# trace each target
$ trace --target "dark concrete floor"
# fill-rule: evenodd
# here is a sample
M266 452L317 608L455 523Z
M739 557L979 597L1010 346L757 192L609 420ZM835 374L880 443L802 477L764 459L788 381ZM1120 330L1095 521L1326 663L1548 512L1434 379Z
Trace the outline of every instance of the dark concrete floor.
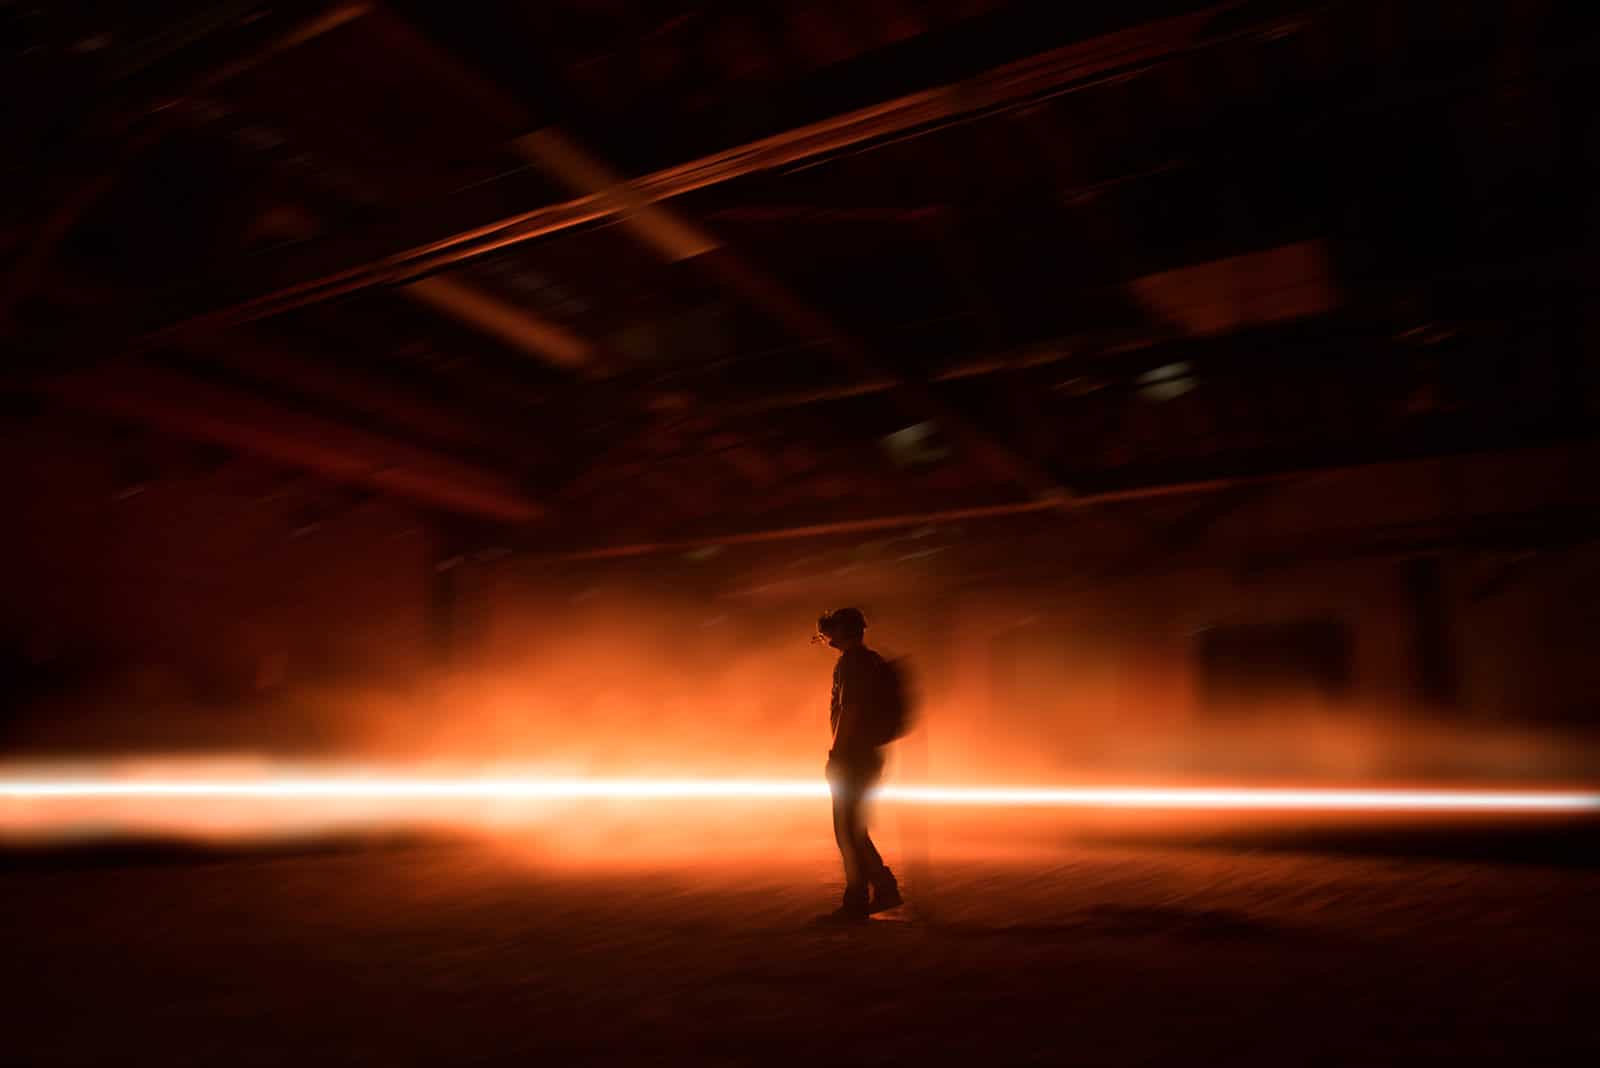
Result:
M1092 840L991 850L983 857L943 848L906 878L918 908L857 930L813 927L838 885L826 843L808 838L781 860L691 858L619 864L561 862L512 839L435 840L213 850L147 844L0 853L0 929L7 989L0 1055L6 1064L1093 1064L1600 1064L1597 895L1600 869L1582 849L1497 860L1492 843L1454 852L1349 836L1288 847L1265 839Z

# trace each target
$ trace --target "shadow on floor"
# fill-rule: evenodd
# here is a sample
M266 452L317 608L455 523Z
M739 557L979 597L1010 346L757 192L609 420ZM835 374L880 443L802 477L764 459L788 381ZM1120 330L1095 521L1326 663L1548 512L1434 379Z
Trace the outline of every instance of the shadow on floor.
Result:
M342 834L283 838L278 840L229 843L156 837L116 838L88 838L62 842L21 842L0 840L0 874L170 866L221 864L264 859L363 853L411 848L439 843L440 837L414 834Z
M851 933L864 931L887 937L890 932L921 931L953 938L1003 942L1012 939L1036 944L1075 943L1091 937L1158 937L1208 941L1279 939L1296 935L1296 931L1237 911L1166 906L1128 906L1106 903L1092 906L1063 921L1043 923L985 924L942 920L935 911L914 905L863 924L839 924L824 916L806 923L807 929Z
M928 923L929 927L941 934L974 939L1024 939L1034 942L1078 941L1091 936L1130 937L1154 936L1202 940L1252 940L1266 938L1278 939L1290 933L1287 929L1260 920L1241 912L1217 909L1195 909L1167 906L1127 906L1100 903L1070 920L1058 923L991 926L956 923Z
M1238 852L1291 853L1404 858L1587 869L1600 867L1600 819L1576 819L1552 823L1470 821L1452 825L1361 827L1243 828L1233 831L1192 833L1176 832L1125 832L1079 835L1076 841L1123 847L1151 847Z

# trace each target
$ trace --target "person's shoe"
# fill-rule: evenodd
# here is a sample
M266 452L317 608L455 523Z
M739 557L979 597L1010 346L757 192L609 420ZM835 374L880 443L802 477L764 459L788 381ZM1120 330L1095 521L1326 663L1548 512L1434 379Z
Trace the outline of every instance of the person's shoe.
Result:
M843 925L864 923L869 920L869 908L864 904L847 903L821 918L826 923Z
M883 886L874 888L873 896L867 911L870 915L891 910L905 904L897 883L890 883Z

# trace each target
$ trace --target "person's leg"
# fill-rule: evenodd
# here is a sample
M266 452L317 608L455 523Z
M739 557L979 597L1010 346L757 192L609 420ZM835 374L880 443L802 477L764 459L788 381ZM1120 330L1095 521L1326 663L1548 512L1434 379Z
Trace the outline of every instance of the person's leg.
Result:
M871 865L867 879L871 889L871 897L868 909L869 913L877 913L897 908L905 902L895 875L883 861L871 841L869 836L864 839L865 862Z
M862 914L898 907L902 899L896 878L884 862L868 832L866 822L867 796L881 775L882 763L849 764L831 761L828 772L833 804L834 830L845 873L846 887L841 911Z
M903 901L896 878L884 861L867 831L864 806L860 815L860 832L858 853L865 880L873 890L872 911L881 911L896 907ZM876 782L876 776L872 777L867 787Z
M831 783L832 793L832 808L834 832L836 841L840 854L847 885L856 880L855 863L855 855L851 825L854 807L851 803L844 783L837 780Z
M868 831L865 797L881 779L883 768L881 755L873 764L863 768L860 793L863 800L859 816L860 835L857 854L860 859L865 881L880 892L896 886L896 880L884 862Z
M878 885L887 869L880 854L871 839L863 817L860 825L861 831L859 840L858 853L866 882L873 885Z
M828 770L832 795L834 830L843 865L846 883L844 902L846 908L865 910L870 879L878 868L866 859L864 847L865 831L862 814L863 791L859 775L844 766L834 765Z

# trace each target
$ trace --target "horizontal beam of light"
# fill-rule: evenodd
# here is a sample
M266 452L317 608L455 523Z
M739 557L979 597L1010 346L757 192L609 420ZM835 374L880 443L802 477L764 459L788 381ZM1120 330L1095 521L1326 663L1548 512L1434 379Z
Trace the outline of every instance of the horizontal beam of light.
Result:
M823 799L829 787L820 781L774 780L484 777L445 778L321 776L260 779L0 779L0 799L38 801L166 799L409 802L440 801L619 801ZM882 800L916 805L1042 807L1180 810L1349 811L1527 813L1600 813L1600 793L1539 791L1404 789L1313 789L1226 787L1070 787L889 785L876 792Z

